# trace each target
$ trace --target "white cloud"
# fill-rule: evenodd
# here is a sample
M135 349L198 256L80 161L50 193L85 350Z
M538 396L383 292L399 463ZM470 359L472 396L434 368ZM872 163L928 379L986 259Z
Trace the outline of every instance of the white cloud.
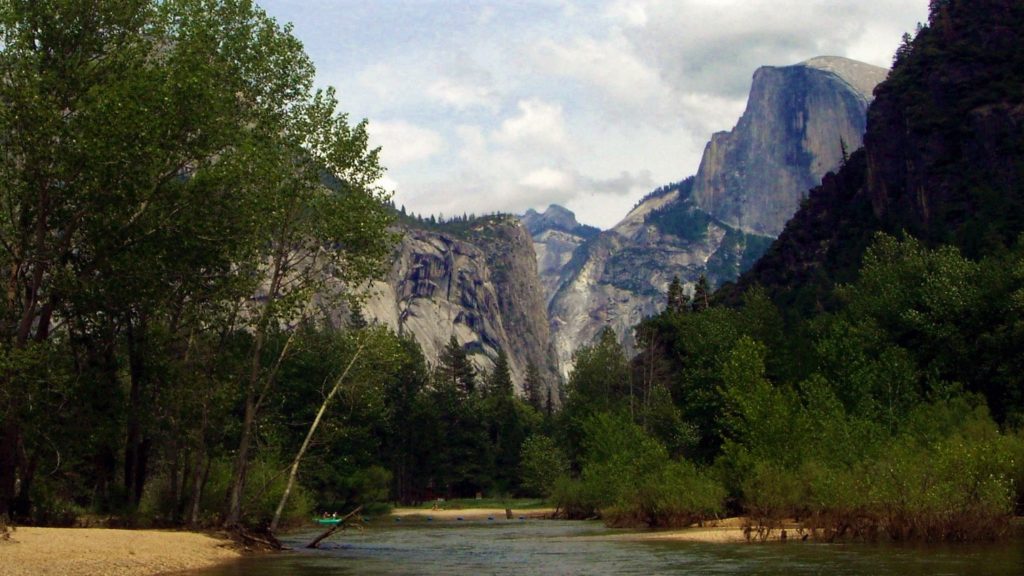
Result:
M504 120L499 129L492 135L495 141L506 146L562 148L568 143L562 105L548 103L538 99L520 100L517 105L518 115Z
M574 181L571 175L563 171L546 167L529 172L519 182L520 186L537 189L542 191L565 190L572 186Z
M430 84L426 91L426 95L434 100L458 110L465 110L477 107L493 110L497 107L496 95L489 87L482 85L476 85L466 82L461 82L447 78L441 78Z
M381 146L384 165L392 168L419 161L427 160L441 152L444 148L444 140L440 134L432 130L401 121L392 122L371 122L368 126L372 145Z
M912 30L916 20L925 18L927 5L923 0L888 0L876 2L855 0L631 0L642 7L648 18L641 26L624 19L622 29L643 59L656 65L665 79L679 92L703 92L725 96L745 96L753 70L762 65L789 65L818 55L834 55L858 58L887 68L903 31Z
M839 55L887 66L902 34L927 16L927 0L540 0L528 2L477 0L469 7L453 3L392 2L367 3L363 0L261 0L261 4L282 21L298 19L295 31L317 63L320 83L337 85L344 109L355 118L368 117L374 145L382 145L389 178L381 183L396 191L396 201L419 213L517 211L558 202L576 211L580 220L611 227L646 191L694 173L711 133L732 128L743 111L753 72L762 65L789 65L817 55Z
M606 113L612 114L618 118L633 121L638 117L648 118L655 123L662 123L670 117L675 106L670 89L662 80L657 69L642 60L626 37L616 32L604 38L577 36L567 43L559 43L550 39L541 43L533 50L533 62L537 69L556 78L567 77L584 84L586 91L596 96L593 100Z
M629 26L642 26L648 23L648 18L645 2L634 0L616 0L606 7L604 11L604 17L610 20L615 21L623 22Z

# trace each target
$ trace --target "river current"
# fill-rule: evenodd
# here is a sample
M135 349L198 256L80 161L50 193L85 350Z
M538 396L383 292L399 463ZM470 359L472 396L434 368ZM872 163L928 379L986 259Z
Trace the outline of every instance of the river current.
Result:
M228 565L195 573L199 576L299 576L447 574L460 576L487 575L627 575L696 574L794 575L798 574L939 576L948 575L997 576L1024 574L1024 543L1018 540L996 544L941 546L905 546L795 542L763 544L716 544L618 540L605 538L619 533L598 523L543 520L500 520L467 522L381 522L335 534L316 551L302 548L320 531L314 530L292 533L282 540L295 550L278 555L249 557Z

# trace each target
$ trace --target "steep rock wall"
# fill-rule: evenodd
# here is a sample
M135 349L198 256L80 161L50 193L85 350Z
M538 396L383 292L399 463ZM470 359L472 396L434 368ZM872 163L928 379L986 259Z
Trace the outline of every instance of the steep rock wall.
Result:
M843 58L821 57L793 66L760 68L755 72L746 110L733 131L714 134L706 148L696 178L693 195L697 206L728 225L750 233L777 236L798 207L807 190L820 182L825 174L839 165L842 159L842 143L850 153L860 147L865 127L865 114L874 86L886 76L883 69Z
M530 363L535 364L548 383L556 384L557 367L547 320L543 291L537 272L533 246L528 232L512 217L490 217L479 219L455 232L408 227L402 230L402 236L386 279L373 283L363 313L369 318L386 325L401 334L411 335L420 344L428 361L434 364L453 334L480 370L490 371L500 349L507 353L514 384L520 389Z

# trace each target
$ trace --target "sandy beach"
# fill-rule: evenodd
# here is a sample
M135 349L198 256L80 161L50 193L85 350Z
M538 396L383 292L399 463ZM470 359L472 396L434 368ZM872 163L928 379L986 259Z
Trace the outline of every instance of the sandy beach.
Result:
M600 540L633 541L648 541L652 540L690 542L715 543L744 543L748 541L743 529L745 522L745 518L734 517L708 522L703 526L695 526L676 530L632 532L610 535L586 537L587 539ZM788 540L798 541L802 538L797 531L797 526L791 523L786 526ZM778 542L781 538L781 530L773 530L765 541L770 542Z
M411 518L416 517L429 518L437 520L457 520L461 518L468 521L473 520L486 520L491 517L497 520L506 518L506 511L502 508L441 509L437 510L418 508L396 508L391 511L392 516L400 518ZM550 518L554 512L554 508L537 508L518 510L512 508L513 516L516 520L521 517L528 518Z
M11 541L0 541L0 576L37 576L41 575L82 576L147 576L179 572L207 567L238 558L240 554L233 547L232 542L197 533L165 531L98 529L72 529L22 527L13 532Z
M695 526L682 529L663 531L630 532L609 535L581 537L584 539L628 541L656 540L690 542L721 543L742 543L748 541L743 529L745 518L734 517L708 522L702 527ZM497 508L435 510L416 508L396 508L391 513L392 517L415 519L429 519L437 521L456 521L460 519L467 521L476 521L490 519L505 520L505 510ZM555 511L553 508L518 510L513 509L513 518L551 518ZM786 527L790 539L799 540L796 530L796 525ZM774 530L766 541L779 541L781 532Z

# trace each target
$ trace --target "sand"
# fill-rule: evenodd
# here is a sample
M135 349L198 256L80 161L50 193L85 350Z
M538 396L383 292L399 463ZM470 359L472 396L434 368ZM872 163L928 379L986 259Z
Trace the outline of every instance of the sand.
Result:
M22 576L51 575L74 576L145 576L171 573L208 567L238 558L240 553L233 548L233 543L201 534L185 532L100 529L69 529L20 527L13 533L10 541L0 541L0 576Z
M696 526L677 530L661 531L633 532L608 535L583 537L591 540L632 541L667 541L713 543L746 543L748 540L743 528L747 521L743 518L734 517L708 522L702 527ZM788 541L800 542L801 538L795 523L789 523L785 525ZM770 542L778 542L781 538L781 530L776 529L769 534L765 541ZM759 541L754 533L751 541Z
M497 520L506 518L506 512L504 508L482 508L460 509L449 509L435 510L419 508L396 508L390 512L392 516L402 518L430 518L436 520L457 520L461 518L466 521L475 520L486 520L490 518ZM538 508L519 510L512 508L513 516L516 520L521 517L528 518L550 518L554 512L554 508Z
M708 522L702 527L691 527L677 530L661 531L630 532L596 536L582 536L581 539L604 541L640 541L651 540L714 543L746 543L747 539L743 528L746 522L744 518L734 517ZM495 508L436 510L417 508L396 508L391 513L393 517L423 520L429 519L437 521L456 521L460 518L466 521L477 521L492 518L496 520L505 520L505 509ZM513 518L551 518L555 511L552 507L517 511L513 509ZM790 540L799 540L795 525L787 525L787 534ZM766 541L779 541L781 532L774 529Z

